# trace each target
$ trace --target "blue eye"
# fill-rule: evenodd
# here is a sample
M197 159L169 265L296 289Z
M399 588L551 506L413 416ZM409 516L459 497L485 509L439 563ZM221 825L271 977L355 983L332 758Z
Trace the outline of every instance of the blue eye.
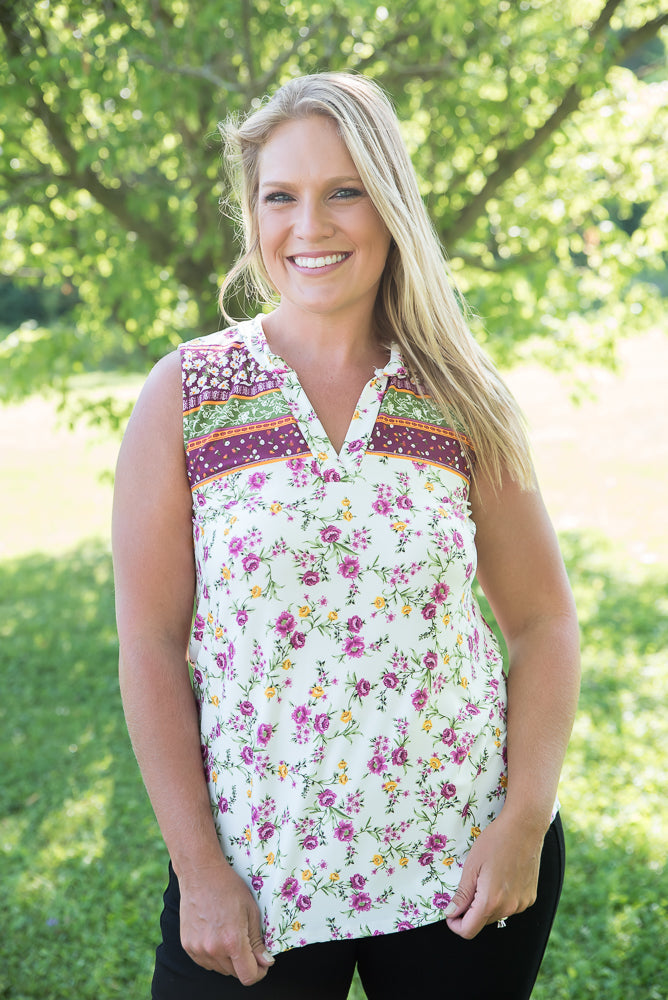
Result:
M341 200L346 200L362 196L364 192L355 188L341 188L336 191L334 195L335 198Z
M276 191L278 192L271 192L265 196L264 201L267 204L283 204L292 200L291 196L284 192Z

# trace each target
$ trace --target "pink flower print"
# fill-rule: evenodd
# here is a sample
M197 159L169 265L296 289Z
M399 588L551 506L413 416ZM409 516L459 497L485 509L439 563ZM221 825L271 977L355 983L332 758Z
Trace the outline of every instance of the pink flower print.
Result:
M434 860L434 855L431 851L426 851L418 858L420 866L426 867L432 864Z
M413 505L412 500L406 495L399 495L396 500L396 504L398 508L406 510L410 510Z
M473 565L471 562L467 564L465 575L466 580L469 580L473 574L474 570Z
M444 909L448 906L451 901L451 897L448 893L438 892L434 894L432 899L432 903L436 908L440 909Z
M302 583L306 586L313 586L317 585L320 581L320 576L319 572L311 570L304 573L302 577Z
M306 639L304 633L297 631L291 635L290 639L291 645L295 648L301 648L305 645Z
M221 652L216 655L216 664L219 670L224 671L227 667L227 658L225 652Z
M393 750L392 755L392 763L396 766L403 766L407 762L408 758L408 753L405 747L398 747Z
M348 843L353 839L355 831L352 822L343 819L334 830L334 837L344 843Z
M428 699L428 693L425 687L414 692L411 699L413 707L419 711L421 711L426 706Z
M260 839L263 843L272 838L275 832L275 826L271 822L267 821L258 829L258 834Z
M193 672L193 678L196 684L200 686L203 684L203 675L199 669L195 668Z
M303 726L308 722L309 716L309 710L305 705L301 705L294 708L291 716L293 720L299 726Z
M338 471L332 468L325 470L323 478L324 478L325 482L339 482L341 477Z
M438 659L437 655L433 652L428 652L423 658L423 663L427 669L431 671L436 667L438 663Z
M266 474L263 472L254 472L249 478L249 485L251 489L256 490L260 490L263 486L266 480Z
M403 920L398 922L397 927L397 931L402 931L414 929L414 924L409 921Z
M438 604L444 603L450 592L450 586L442 580L434 585L430 593L430 597Z
M368 894L362 892L356 893L351 897L350 902L351 908L358 912L364 912L371 909L371 899Z
M388 770L386 758L380 754L375 754L367 763L370 772L375 774L382 775Z
M258 875L253 875L251 878L251 885L254 890L258 891L262 889L264 882L263 877Z
M205 620L201 614L197 614L195 619L194 636L194 640L201 640L203 636L205 624Z
M226 798L221 796L218 800L218 808L221 814L227 813L229 808L229 803Z
M465 761L468 755L468 752L465 747L460 747L454 749L451 753L451 759L455 764L460 765Z
M356 873L351 876L350 881L351 887L357 891L361 891L365 887L366 879L360 874Z
M430 620L434 618L436 614L436 605L431 602L423 607L421 614L425 620Z
M356 691L359 697L366 697L370 693L371 687L370 683L366 678L361 678L356 685Z
M481 713L477 706L470 702L466 705L467 713L470 715L477 715Z
M443 784L441 788L441 796L447 799L453 798L456 794L456 787L452 782L448 782Z
M302 912L304 912L311 908L311 901L309 897L303 894L298 896L296 903L297 908Z
M391 511L391 507L389 503L383 498L378 498L372 505L372 509L377 513L383 516L387 516Z
M359 561L357 557L348 555L344 557L343 562L338 567L338 573L347 579L354 579L359 575L360 569Z
M252 764L254 759L254 755L253 750L250 746L246 746L242 748L241 755L243 761L248 765Z
M349 617L347 624L348 630L354 633L359 633L362 628L364 623L360 616L355 616Z
M272 735L273 729L271 725L267 723L263 723L259 725L257 732L257 739L259 746L266 747Z
M294 616L286 610L280 614L276 622L275 628L279 635L285 638L294 630L296 623Z
M248 613L243 609L236 612L236 621L239 626L243 626L247 623L248 619Z
M259 557L254 553L249 553L242 561L243 570L247 573L251 573L258 569L260 562Z
M344 643L344 652L349 656L353 658L358 658L362 656L365 648L365 644L362 638L358 636L351 636L346 639Z
M398 683L398 679L396 674L392 672L386 672L383 676L382 680L385 687L391 689L395 689Z
M328 808L332 806L336 800L336 794L330 789L326 789L318 794L318 801L320 805L324 808Z
M251 701L245 701L241 702L239 708L242 715L247 716L252 716L254 713L254 707Z
M317 836L310 834L305 837L302 843L302 845L305 851L309 851L314 850L319 846L319 841Z
M330 727L330 717L325 713L321 713L316 716L314 722L314 729L321 735L325 733Z
M203 494L197 492L196 497L198 506L203 506L207 503L206 498Z
M359 451L364 447L364 441L361 439L356 439L351 442L348 446L348 452L353 453Z
M299 883L296 878L292 877L286 879L282 886L281 893L282 899L291 900L296 896L299 889Z
M452 536L453 541L457 548L462 549L464 545L464 541L462 535L457 531L453 529Z
M441 851L445 849L447 842L447 836L443 834L433 834L428 837L425 844L425 849L432 851Z
M337 527L333 525L329 525L321 530L320 535L323 542L328 543L334 543L338 541L341 535L341 530Z
M450 728L446 728L443 732L441 737L441 741L446 745L451 746L455 742L456 738L456 733L454 729Z
M230 540L229 547L229 551L231 556L235 558L240 556L243 550L244 542L241 537L235 536Z
M294 458L287 461L287 466L291 471L296 472L300 471L304 468L305 462L303 458Z

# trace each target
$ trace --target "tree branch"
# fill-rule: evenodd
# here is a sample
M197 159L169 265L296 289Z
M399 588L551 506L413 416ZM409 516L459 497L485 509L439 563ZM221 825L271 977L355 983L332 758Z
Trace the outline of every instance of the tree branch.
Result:
M445 243L451 246L469 230L477 219L484 211L487 202L510 177L533 156L537 149L547 141L579 106L585 96L577 78L565 91L559 104L550 117L524 142L513 149L500 152L497 158L497 166L488 176L481 190L475 194L453 222L441 235ZM626 34L620 43L609 65L621 62L634 50L655 35L668 20L668 15L663 15ZM608 0L596 21L590 30L587 48L605 31L614 12L623 0Z

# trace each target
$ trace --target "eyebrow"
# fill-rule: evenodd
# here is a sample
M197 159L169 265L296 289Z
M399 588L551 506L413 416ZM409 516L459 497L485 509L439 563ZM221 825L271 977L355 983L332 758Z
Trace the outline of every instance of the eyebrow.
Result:
M361 178L357 175L350 175L337 177L327 178L326 185L337 186L350 183L362 184ZM261 182L259 186L261 189L269 187L280 188L288 188L297 186L297 184L292 182L276 180L266 180Z

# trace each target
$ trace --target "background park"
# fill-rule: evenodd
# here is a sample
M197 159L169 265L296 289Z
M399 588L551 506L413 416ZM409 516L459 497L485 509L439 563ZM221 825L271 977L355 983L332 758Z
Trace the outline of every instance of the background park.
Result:
M580 708L560 790L570 866L562 903L534 999L662 1000L668 997L668 799L668 522L664 512L668 449L668 339L662 326L668 285L668 17L662 4L637 0L410 0L386 7L364 0L221 0L217 4L192 0L0 0L0 400L0 634L2 645L0 716L0 999L97 1000L146 997L167 858L127 739L118 692L108 521L114 461L126 417L150 365L178 342L219 327L215 293L238 248L215 124L229 112L242 112L290 75L326 69L362 71L380 81L394 100L434 224L449 253L453 272L474 311L474 331L498 361L527 414L540 481L560 535L581 618L584 675ZM362 988L354 983L350 1000L363 1000Z

